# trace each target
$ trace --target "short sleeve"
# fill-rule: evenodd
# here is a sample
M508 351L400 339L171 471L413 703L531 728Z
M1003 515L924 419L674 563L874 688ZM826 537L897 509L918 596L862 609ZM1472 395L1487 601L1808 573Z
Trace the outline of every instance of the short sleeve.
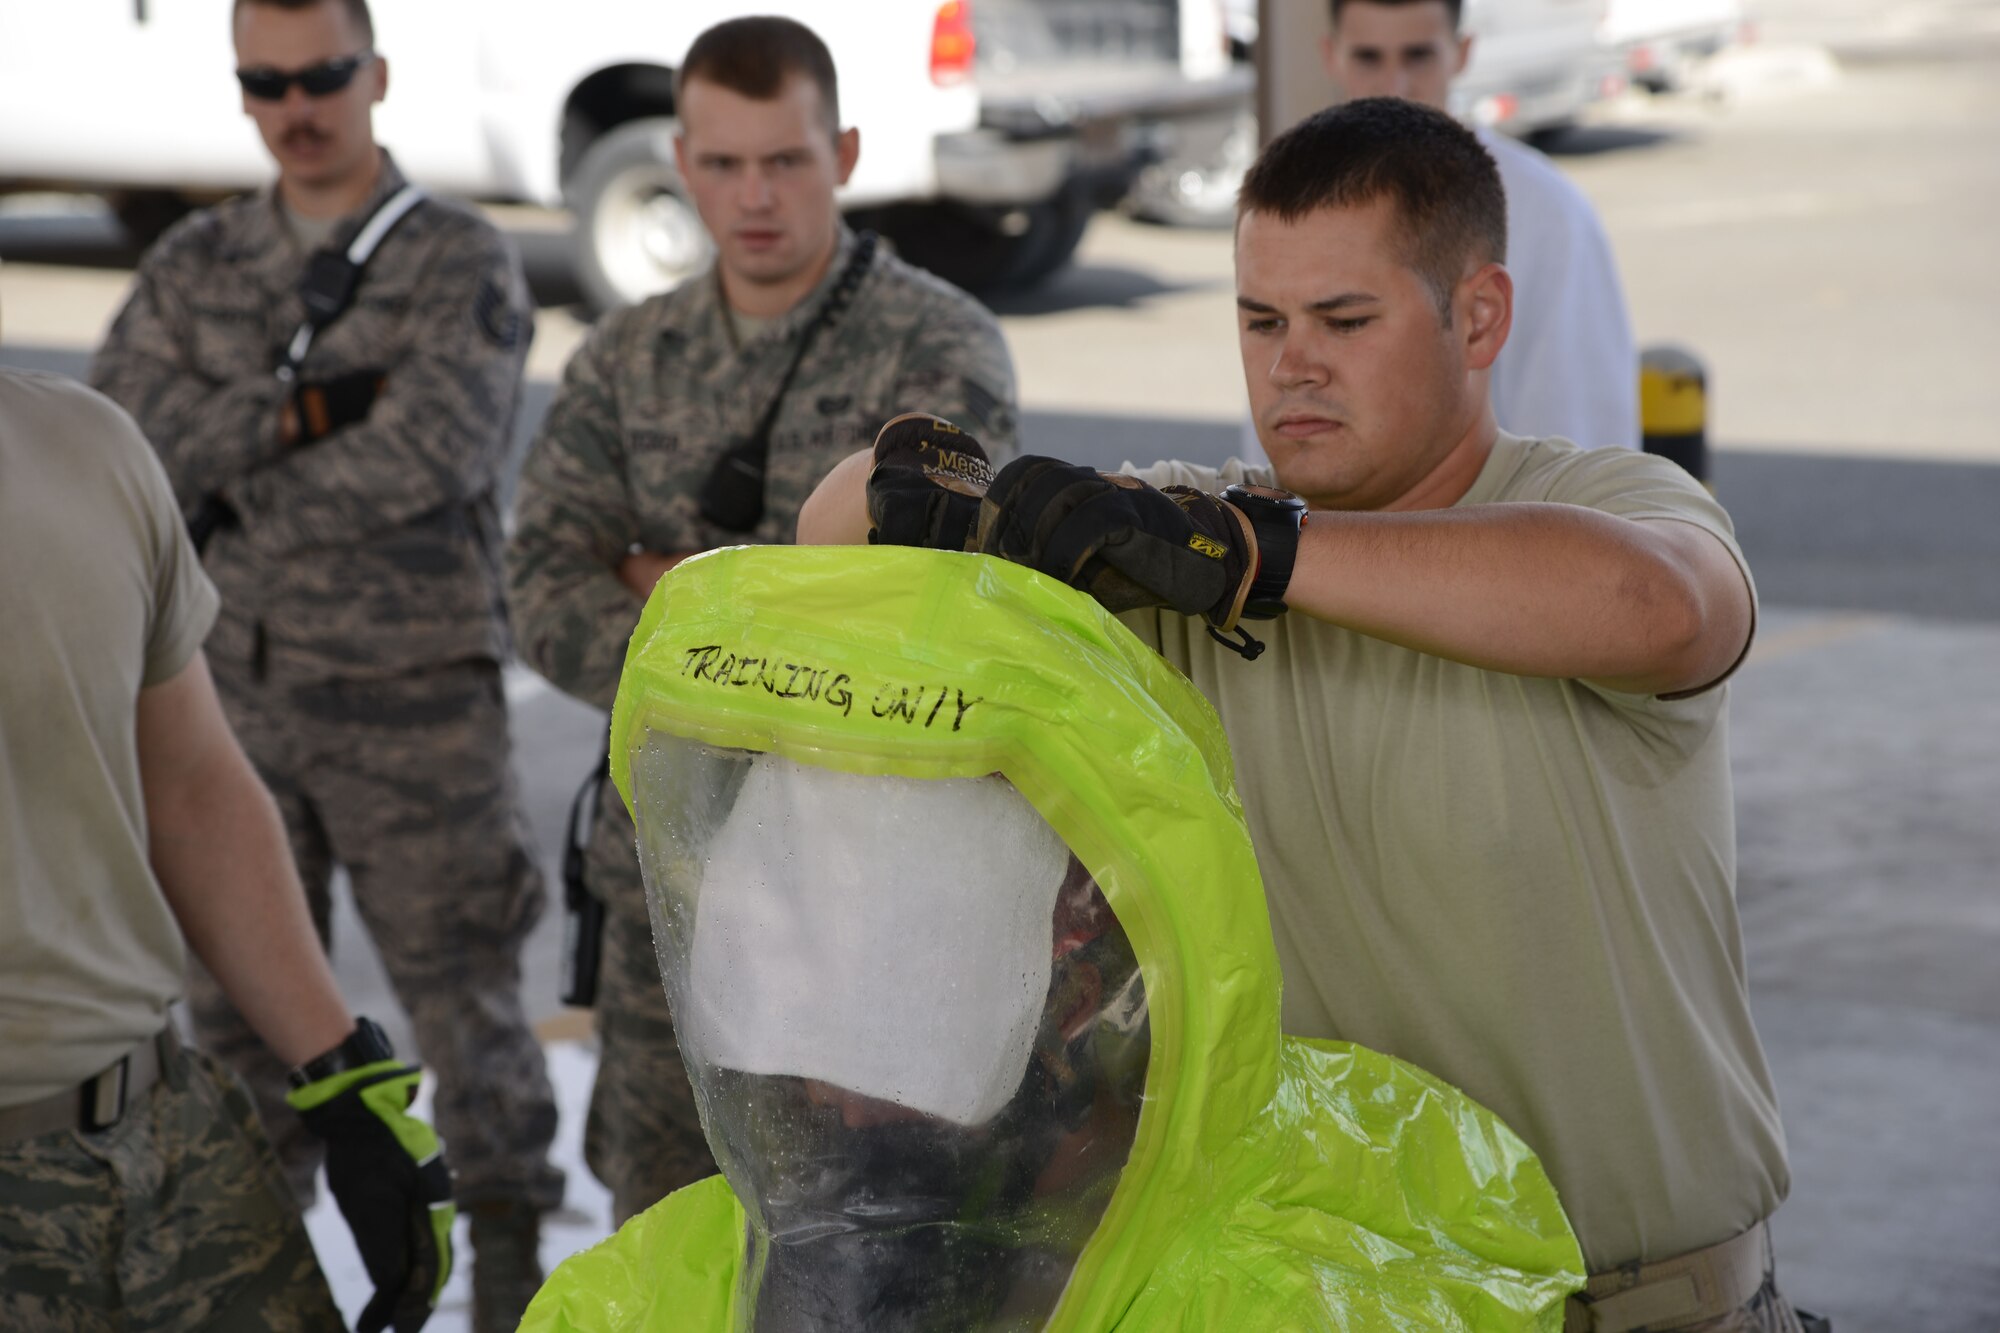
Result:
M1546 500L1578 505L1632 520L1676 520L1702 528L1720 541L1736 563L1751 594L1754 611L1757 596L1754 581L1735 534L1732 519L1710 492L1678 465L1658 456L1636 452L1595 450L1574 454L1551 478Z
M172 679L185 668L204 641L216 617L220 600L192 545L163 468L134 426L126 420L123 427L134 435L136 488L140 504L140 546L151 558L152 615L148 626L142 687L150 687Z
M1752 628L1737 659L1723 675L1695 689L1656 697L1669 702L1704 694L1730 678L1748 656L1758 616L1758 599L1754 579L1738 542L1728 513L1704 487L1676 464L1654 455L1621 450L1597 450L1575 453L1551 473L1545 494L1534 498L1582 506L1634 521L1677 521L1696 526L1714 536L1727 551L1744 581L1751 603ZM1596 692L1622 700L1626 698L1601 689Z

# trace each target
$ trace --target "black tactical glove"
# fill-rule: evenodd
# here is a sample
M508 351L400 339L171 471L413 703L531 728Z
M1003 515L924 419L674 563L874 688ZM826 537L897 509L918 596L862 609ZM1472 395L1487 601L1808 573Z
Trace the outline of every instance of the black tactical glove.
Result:
M977 440L946 420L924 413L906 413L890 420L877 435L866 491L870 543L966 551L980 511L980 498L994 477L987 455Z
M327 1183L354 1238L375 1292L357 1321L357 1333L416 1333L429 1317L452 1267L451 1231L455 1214L449 1176L435 1131L407 1111L422 1073L418 1068L390 1058L334 1073L293 1089L286 1098L310 1129L326 1142Z
M1257 547L1250 523L1238 509L1218 497L1186 487L1155 488L1134 477L1106 473L1044 457L1025 456L1002 468L985 494L975 535L975 549L1031 567L1088 593L1112 612L1160 606L1205 619L1218 631L1236 627L1257 566Z
M375 370L361 370L323 381L301 382L293 389L292 400L298 423L297 445L309 444L342 427L365 421L376 398L386 382L386 374Z

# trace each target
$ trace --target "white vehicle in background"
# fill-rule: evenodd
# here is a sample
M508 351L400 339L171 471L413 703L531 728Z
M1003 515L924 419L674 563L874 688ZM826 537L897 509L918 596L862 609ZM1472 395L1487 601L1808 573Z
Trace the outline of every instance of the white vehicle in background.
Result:
M1691 70L1739 39L1745 23L1741 0L1608 0L1606 14L1600 29L1601 41L1631 82L1656 92L1668 92L1688 85Z
M1608 0L1464 0L1461 28L1475 38L1468 67L1453 86L1451 108L1462 120L1524 138L1552 134L1573 123L1588 105L1614 90L1616 66L1598 40ZM1178 225L1225 227L1233 222L1235 192L1255 156L1260 137L1253 110L1246 106L1235 123L1208 122L1181 130L1164 159L1146 169L1125 205L1142 219ZM1257 0L1219 0L1234 57L1245 64L1255 60L1261 13ZM1264 5L1310 4L1325 13L1330 0L1261 0Z
M1469 65L1452 88L1453 111L1470 122L1520 137L1544 136L1573 124L1584 109L1616 87L1616 67L1600 45L1599 32L1608 0L1465 0L1461 29L1474 37Z
M719 20L751 13L788 13L826 39L839 69L843 118L863 132L860 164L841 201L855 219L886 232L909 257L976 291L1033 283L1064 264L1094 210L1117 203L1173 123L1233 115L1249 96L1249 78L1229 65L1220 12L1209 0L567 0L373 0L378 49L391 62L391 95L378 113L377 132L413 180L462 197L569 207L575 215L577 281L594 306L622 305L673 285L706 262L708 243L672 162L674 68L696 34ZM106 195L142 241L191 204L258 186L272 173L232 78L231 0L0 0L0 192L63 188Z

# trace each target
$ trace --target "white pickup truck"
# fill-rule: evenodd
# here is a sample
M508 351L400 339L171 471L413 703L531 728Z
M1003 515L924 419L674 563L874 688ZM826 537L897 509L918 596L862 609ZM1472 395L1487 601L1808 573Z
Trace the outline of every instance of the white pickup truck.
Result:
M841 201L852 217L891 236L905 255L976 291L1032 284L1066 262L1093 211L1116 203L1145 163L1170 147L1178 129L1234 115L1250 96L1248 74L1229 63L1220 9L1209 0L445 0L373 0L378 50L391 62L391 95L378 114L377 134L416 181L465 197L569 207L575 214L577 280L594 306L620 305L673 285L704 262L708 245L672 164L673 69L695 35L718 20L745 13L780 12L802 19L826 39L839 71L843 119L862 130L862 159ZM0 192L58 188L105 194L140 240L191 203L257 186L271 170L231 78L230 0L0 0Z
M1652 91L1667 92L1687 85L1699 63L1740 39L1745 23L1742 0L1610 0L1600 32L1601 41L1616 55L1631 81Z
M1600 45L1599 32L1609 0L1466 0L1462 29L1475 38L1470 63L1452 89L1453 109L1474 123L1528 138L1552 134L1573 123L1586 107L1602 95L1618 64Z

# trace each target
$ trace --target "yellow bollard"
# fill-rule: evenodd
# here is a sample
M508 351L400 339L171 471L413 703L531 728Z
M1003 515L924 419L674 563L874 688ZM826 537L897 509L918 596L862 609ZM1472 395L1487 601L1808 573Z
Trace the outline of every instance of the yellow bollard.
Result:
M1655 345L1642 350L1640 373L1640 408L1644 451L1671 459L1712 490L1706 432L1707 416L1706 368L1692 352L1674 345Z

